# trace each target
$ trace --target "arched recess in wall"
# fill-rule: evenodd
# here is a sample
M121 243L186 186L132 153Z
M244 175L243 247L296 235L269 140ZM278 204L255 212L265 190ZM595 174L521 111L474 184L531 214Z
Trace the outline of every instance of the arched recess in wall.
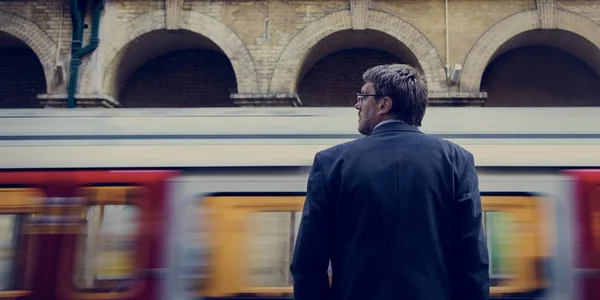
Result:
M318 42L307 55L302 64L297 79L297 92L303 106L352 106L356 104L356 93L360 91L363 84L362 73L370 67L382 64L405 63L416 67L422 71L422 68L414 54L406 46L396 39L382 32L368 29L363 31L344 30L329 35Z
M297 92L299 82L309 69L321 59L337 51L356 47L381 50L394 56L404 54L402 60L414 60L416 65L421 68L428 82L430 92L437 92L445 89L445 72L439 54L425 36L414 27L396 16L380 11L369 10L366 23L366 31L357 31L352 34L352 20L349 9L330 14L310 24L293 38L281 54L276 65L269 89L271 93L284 92ZM380 41L373 40L374 35L384 39ZM326 40L328 36L333 36Z
M151 79L156 84L163 79L167 82L189 85L178 87L191 88L211 75L215 84L221 82L222 86L207 87L207 92L217 90L219 101L210 101L202 103L202 99L191 102L184 99L182 103L138 103L134 105L185 106L229 106L229 96L230 92L257 92L258 86L254 64L243 42L223 24L212 18L195 12L187 12L183 14L179 30L166 30L164 22L152 22L164 19L164 11L155 11L138 17L120 27L124 28L116 31L124 35L113 39L117 43L107 46L105 63L101 69L105 70L102 87L103 92L112 97L117 98L128 80L137 80L139 91L145 90L141 85L145 79L132 78L140 68L160 73L166 71L180 70L180 74L187 74L185 79L179 80L174 76ZM217 66L213 74L206 74L201 71ZM168 86L162 83L165 93L169 93ZM208 99L214 94L199 95ZM196 89L194 93L205 93ZM129 94L135 94L134 90Z
M492 27L478 39L466 58L460 83L460 89L464 92L474 92L485 91L489 93L485 106L543 106L600 105L600 101L594 100L600 97L600 59L600 26L592 21L579 15L556 8L554 15L556 29L540 29L537 11L524 11L504 19ZM552 80L556 76L564 78Z
M0 10L0 32L3 32L17 39L33 51L38 59L43 71L44 81L44 87L41 93L50 93L53 86L53 69L57 48L56 44L43 30L34 23L18 15L6 11ZM6 40L10 40L9 36L5 36ZM19 43L10 43L14 45Z
M41 108L42 106L37 98L37 94L43 94L46 90L46 81L43 68L36 54L24 42L13 36L4 32L0 32L0 109L13 108Z

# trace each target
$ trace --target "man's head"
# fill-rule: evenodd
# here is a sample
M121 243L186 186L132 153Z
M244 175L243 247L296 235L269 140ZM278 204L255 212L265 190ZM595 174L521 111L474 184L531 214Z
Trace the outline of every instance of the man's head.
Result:
M426 109L428 100L427 83L425 79L418 70L408 65L402 64L393 64L391 65L380 65L369 69L363 75L364 84L357 98L357 103L355 107L359 112L359 121L358 130L361 134L370 135L375 126L382 121L388 119L396 119L401 120L408 124L420 126Z

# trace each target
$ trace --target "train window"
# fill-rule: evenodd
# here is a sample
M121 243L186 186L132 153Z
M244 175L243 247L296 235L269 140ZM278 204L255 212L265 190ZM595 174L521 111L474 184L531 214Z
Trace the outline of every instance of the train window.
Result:
M19 216L12 214L4 214L0 216L0 290L2 291L19 289L16 287L15 276L16 269L15 266L15 257L17 246Z
M32 268L39 253L37 247L37 241L35 237L36 230L31 227L26 226L29 222L31 216L41 212L43 193L37 189L23 188L0 188L0 297L4 298L8 297L13 298L22 297L29 294L28 290L30 286L34 270Z
M248 236L250 237L247 241L247 262L246 275L248 283L254 286L288 286L292 285L292 279L289 270L298 229L301 217L301 212L280 212L262 211L250 213L248 220Z
M541 219L541 204L537 198L528 196L482 196L482 203L484 211L483 220L483 226L486 237L489 255L490 289L491 296L528 293L543 288L544 277L539 271L539 262L544 260L546 254L543 248L543 237Z
M204 211L203 216L205 222L191 222L198 233L198 223L204 223L205 235L185 234L191 237L184 253L196 252L194 256L201 252L208 261L202 271L198 270L199 264L195 267L197 271L191 277L189 271L184 271L190 279L200 282L202 289L198 290L198 284L191 284L196 290L197 296L212 297L224 297L228 295L252 295L289 296L292 292L292 279L289 268L301 218L304 197L300 196L217 196L204 198L198 209ZM192 245L195 243L204 243L204 247ZM186 258L184 269L190 264ZM205 271L209 274L198 274Z
M84 196L87 204L84 215L86 221L80 230L74 255L74 271L71 276L75 287L86 292L103 293L120 293L130 291L138 282L138 273L140 269L140 256L144 253L139 251L141 226L142 208L138 205L144 190L136 187L87 187L79 190L79 194Z
M514 221L509 214L501 211L486 211L484 214L484 230L487 240L489 255L489 269L491 286L497 286L504 285L508 279L514 278L514 271L510 265L510 244L508 242L513 233L512 225L514 225Z
M93 205L88 208L86 217L87 223L83 234L79 240L76 262L75 283L78 288L115 292L129 289L126 284L135 278L136 267L134 263L136 236L138 231L137 226L138 208L132 205Z

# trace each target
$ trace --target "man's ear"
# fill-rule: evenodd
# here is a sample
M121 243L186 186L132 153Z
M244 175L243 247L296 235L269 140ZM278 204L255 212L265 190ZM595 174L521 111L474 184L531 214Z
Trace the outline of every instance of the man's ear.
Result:
M387 96L386 96L380 100L378 104L378 113L381 114L387 114L392 108L393 103L391 98Z

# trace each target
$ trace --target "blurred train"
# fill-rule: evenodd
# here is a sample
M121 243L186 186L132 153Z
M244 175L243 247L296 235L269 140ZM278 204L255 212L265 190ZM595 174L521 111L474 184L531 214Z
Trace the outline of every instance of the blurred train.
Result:
M315 152L358 137L356 111L351 108L207 108L203 109L35 110L13 110L0 112L0 299L134 299L155 300L182 299L291 299L292 287L289 265L301 215L307 179ZM600 300L600 108L428 108L421 130L462 145L475 155L485 216L483 221L490 250L491 299Z

